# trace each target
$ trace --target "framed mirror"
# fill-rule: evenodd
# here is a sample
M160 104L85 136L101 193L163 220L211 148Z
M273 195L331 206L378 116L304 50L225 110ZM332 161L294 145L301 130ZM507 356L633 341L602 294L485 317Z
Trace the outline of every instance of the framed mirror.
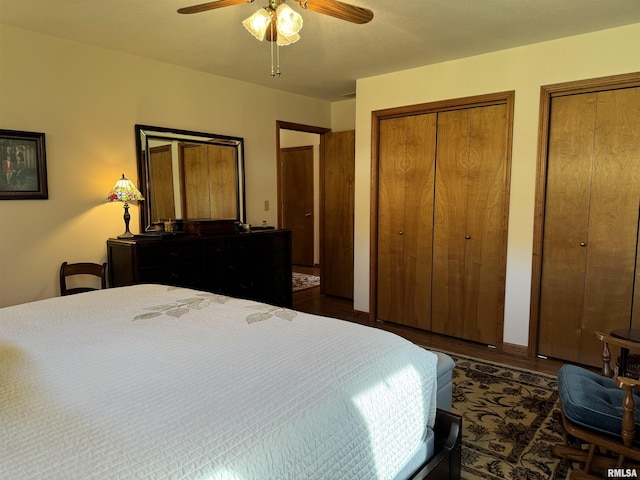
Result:
M169 220L212 220L233 219L245 224L244 147L244 138L144 125L135 125L135 132L140 190L145 199L140 212L141 231L153 230L153 224Z

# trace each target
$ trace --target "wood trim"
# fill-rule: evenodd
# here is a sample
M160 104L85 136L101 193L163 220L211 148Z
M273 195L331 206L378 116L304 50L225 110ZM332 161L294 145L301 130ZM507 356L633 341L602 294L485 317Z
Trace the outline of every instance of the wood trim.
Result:
M513 122L515 98L515 91L511 90L455 99L451 99L427 103L372 111L371 140L371 182L370 233L370 258L369 317L370 321L375 321L377 317L377 239L378 196L379 146L380 122L385 119L429 113L436 113L444 111L503 104L507 105L507 117L506 121L507 129L507 148L505 154L505 160L507 164L505 170L505 200L503 240L506 246L508 235L508 218L512 154ZM497 349L503 351L504 313L504 298L501 305L502 313L502 320L500 326L500 336L496 344ZM501 259L503 289L506 288L506 250Z
M297 131L309 133L322 134L331 132L330 128L319 127L315 126L301 124L290 122L277 120L276 123L278 134L280 129L292 130Z
M379 169L379 145L380 123L383 117L374 111L372 114L371 137L371 163L370 186L370 259L369 263L370 267L369 304L369 320L373 322L377 319L377 281L378 221L377 223L378 213Z
M326 285L323 280L325 277L325 263L323 260L325 257L325 230L324 226L325 212L324 202L325 190L325 167L326 143L325 134L320 134L318 166L319 168L319 176L318 183L320 204L318 213L319 215L319 229L318 233L319 239L319 252L318 252L320 263L318 266L320 279L320 292L323 296L326 291Z
M450 99L427 103L392 108L379 110L371 112L375 118L384 119L430 113L435 113L450 110L455 110L508 103L508 98L515 95L515 91L506 91L467 97L463 97L455 99Z
M535 357L538 351L539 310L540 303L542 272L542 262L544 227L544 209L546 198L546 182L548 155L549 127L551 108L551 100L555 97L627 88L640 87L640 72L595 78L542 86L540 90L539 129L538 140L537 167L534 210L534 228L532 258L532 276L530 300L529 343L528 353L529 357Z
M510 354L522 357L529 357L529 350L528 346L519 345L515 344L507 343L506 342L502 344L502 351L507 354Z

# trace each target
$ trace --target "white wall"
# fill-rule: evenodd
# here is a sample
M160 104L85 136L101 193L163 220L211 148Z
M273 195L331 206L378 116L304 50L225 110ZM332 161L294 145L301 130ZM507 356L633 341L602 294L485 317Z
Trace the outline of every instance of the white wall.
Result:
M357 81L356 133L355 276L354 309L369 312L370 201L371 159L371 112L376 110L503 91L516 90L515 102L508 242L504 342L518 345L527 345L528 339L532 254L534 199L537 153L540 89L543 85L640 71L640 24L536 44L390 74Z
M145 124L244 137L246 150L247 222L276 224L276 208L264 213L264 199L276 206L276 120L326 127L331 127L331 103L273 90L65 40L0 25L0 129L45 132L48 175L49 200L0 200L0 307L58 295L58 269L62 261L104 261L106 257L106 239L124 232L122 205L104 203L106 194L123 172L131 180L137 180L134 124ZM138 207L132 206L132 232L138 232Z

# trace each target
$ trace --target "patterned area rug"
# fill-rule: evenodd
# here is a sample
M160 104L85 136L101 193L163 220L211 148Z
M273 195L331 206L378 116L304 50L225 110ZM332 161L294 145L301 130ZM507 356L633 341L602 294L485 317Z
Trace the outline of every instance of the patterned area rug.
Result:
M463 417L462 478L466 480L485 479L496 480L500 479L531 480L545 479L558 480L568 478L569 469L552 453L553 445L562 442L562 433L556 377L479 360L459 355L449 354L457 362L453 374L453 411Z
M293 272L292 291L294 292L311 288L315 287L320 285L320 277L318 276L305 274L301 273Z

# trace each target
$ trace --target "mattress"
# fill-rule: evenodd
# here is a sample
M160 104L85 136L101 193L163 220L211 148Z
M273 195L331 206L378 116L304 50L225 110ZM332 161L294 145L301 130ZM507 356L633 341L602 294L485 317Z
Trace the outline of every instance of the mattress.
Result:
M13 479L191 479L195 480L312 479L394 479L423 447L435 420L436 356L391 333L343 321L199 291L156 285L138 285L51 299L0 309L0 477Z

